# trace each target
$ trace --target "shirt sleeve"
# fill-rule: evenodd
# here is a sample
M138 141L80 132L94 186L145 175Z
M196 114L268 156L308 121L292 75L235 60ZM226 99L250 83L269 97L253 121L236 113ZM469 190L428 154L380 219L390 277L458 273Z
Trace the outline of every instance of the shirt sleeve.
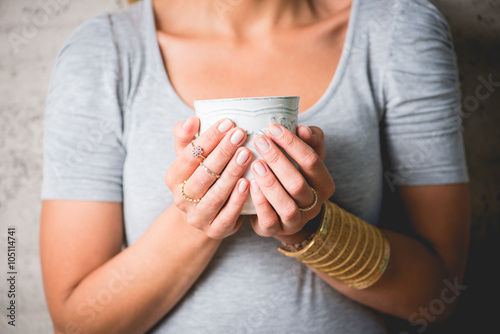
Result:
M44 126L44 169L41 199L62 199L122 202L122 174L125 152L122 142L122 117L119 62L108 13L103 13L78 27L58 55L50 86L46 107Z
M460 114L461 110L461 99L456 62L448 24L436 7L425 0L400 0L397 5L398 9L393 28L385 77L384 90L386 105L383 122L383 136L387 150L389 165L384 177L393 185L426 185L467 182L468 178L462 139Z

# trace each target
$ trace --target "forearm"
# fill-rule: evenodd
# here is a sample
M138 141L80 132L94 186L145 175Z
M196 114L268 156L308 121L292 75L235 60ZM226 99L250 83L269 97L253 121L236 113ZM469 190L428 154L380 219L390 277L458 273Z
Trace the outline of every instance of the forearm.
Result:
M70 328L76 328L86 333L142 333L159 321L182 298L206 267L219 245L220 241L208 238L204 233L185 223L183 215L178 209L172 206L165 211L150 227L138 241L87 275L68 295L54 320L57 331L66 332Z
M261 167L262 173L254 170L254 176L258 186L256 191L252 186L252 198L257 211L257 218L252 221L253 229L261 236L272 236L284 244L281 253L310 265L313 270L332 286L352 299L383 312L412 320L415 313L437 301L442 301L443 309L438 316L442 319L452 311L457 299L456 293L463 276L468 249L470 225L470 202L468 184L456 183L429 185L398 185L397 189L408 218L415 239L389 231L385 231L386 239L378 228L343 210L325 199L331 198L335 188L332 176L323 162L325 155L323 131L315 126L299 133L300 127L296 130L302 140L285 129L278 131L269 130L268 135L281 150L274 146L260 153L269 168ZM320 228L311 233L309 224L313 215L317 215L319 210L304 210L318 199L325 204ZM281 152L286 152L300 167L301 177L296 176L296 169ZM267 173L269 169L274 173Z
M382 312L405 319L416 320L425 315L420 313L423 308L429 308L430 303L436 299L442 301L445 306L445 310L439 314L432 315L429 321L433 321L444 317L451 312L457 299L457 295L460 291L463 272L457 272L447 267L437 254L419 241L410 237L390 231L383 230L391 246L391 255L388 267L378 282L365 290L356 290L337 280L311 267L320 277L337 290L352 299ZM449 287L454 285L454 289Z

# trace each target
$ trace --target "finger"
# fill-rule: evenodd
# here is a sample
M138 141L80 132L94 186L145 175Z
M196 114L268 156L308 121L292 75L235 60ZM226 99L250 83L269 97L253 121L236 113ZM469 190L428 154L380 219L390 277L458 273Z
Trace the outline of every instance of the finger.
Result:
M235 128L230 131L211 153L203 160L202 165L199 166L189 178L186 187L189 191L189 193L199 197L204 195L216 180L216 175L220 174L234 155L237 149L243 144L246 139L246 132L239 128ZM244 150L238 155L239 159L238 162L246 162L249 156L250 151Z
M253 228L256 233L261 236L266 237L270 237L274 235L282 229L280 224L279 219L276 213L260 189L258 182L254 179L252 179L250 189L252 199L256 212L256 216L252 216L250 220Z
M199 165L199 162L203 159L195 157L192 152L193 147L190 143L179 153L179 157L171 164L167 171L165 178L165 182L170 189L174 189L185 180L189 178ZM208 155L219 143L225 135L235 124L229 119L222 119L213 125L203 133L195 140L194 145L202 147L204 156Z
M314 201L314 196L307 182L303 176L285 155L279 147L275 145L271 139L263 135L257 137L254 142L254 145L259 153L265 160L272 171L286 191L297 204L301 207L309 206Z
M249 193L249 181L243 178L241 178L236 184L226 204L219 213L207 231L207 235L212 236L226 237L235 233L241 224L243 217L239 219L241 211Z
M298 127L297 128L296 133L299 138L300 138L310 146L314 148L317 145L315 136L314 135L311 128L307 126L303 125L302 125Z
M224 205L232 192L236 184L243 174L251 160L252 155L250 150L241 146L226 167L221 176L206 193L201 201L197 204L196 209L203 214L212 217L216 216Z
M267 200L274 209L281 220L281 227L283 232L287 234L296 233L301 228L300 223L301 215L296 203L289 195L282 186L271 170L268 167L264 160L258 159L251 166L254 177Z
M175 150L175 154L178 156L183 149L190 144L191 141L195 139L195 134L199 131L199 127L200 123L198 117L193 116L184 121L181 121L177 123L174 129L174 134L175 142L174 146Z
M302 125L297 128L297 136L314 149L320 157L324 161L326 153L324 145L324 135L322 130L318 127L312 126L314 127L309 127Z
M293 159L297 162L303 175L313 186L318 185L322 185L330 175L320 156L312 148L290 131L277 123L271 125L268 132L273 141L277 144Z
M322 129L316 126L311 126L308 128L310 128L314 135L318 137L323 143L324 140L324 133Z

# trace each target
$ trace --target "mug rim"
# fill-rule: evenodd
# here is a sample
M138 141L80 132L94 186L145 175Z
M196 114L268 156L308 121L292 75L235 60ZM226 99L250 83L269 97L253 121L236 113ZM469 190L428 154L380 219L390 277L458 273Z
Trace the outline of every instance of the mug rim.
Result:
M243 97L231 98L211 99L196 100L192 103L196 103L217 102L230 101L249 100L262 100L281 99L285 100L296 99L300 99L300 97L298 96L261 96L259 97Z

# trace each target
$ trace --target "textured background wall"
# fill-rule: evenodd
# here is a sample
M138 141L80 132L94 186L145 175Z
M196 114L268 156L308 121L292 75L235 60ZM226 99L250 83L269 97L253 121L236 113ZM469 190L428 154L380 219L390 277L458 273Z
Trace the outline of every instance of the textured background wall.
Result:
M0 0L0 310L0 333L50 333L52 328L43 295L38 250L38 242L42 156L42 123L45 99L56 55L76 26L103 10L112 10L124 6L124 0L92 0L82 1L56 0ZM500 126L500 84L476 91L485 79L500 83L500 0L435 0L451 24L459 64L464 104L463 120L465 129L465 143L471 179L473 214L472 241L465 289L459 307L451 319L439 327L426 329L425 333L478 333L489 332L488 328L494 328L498 311L499 290L497 282L500 278L492 269L498 266L500 227L500 138L498 130ZM17 227L18 312L15 330L8 326L5 315L7 287L5 275L7 271L6 241L7 225ZM410 326L407 321L397 321L393 324L395 333L416 332L421 326Z

